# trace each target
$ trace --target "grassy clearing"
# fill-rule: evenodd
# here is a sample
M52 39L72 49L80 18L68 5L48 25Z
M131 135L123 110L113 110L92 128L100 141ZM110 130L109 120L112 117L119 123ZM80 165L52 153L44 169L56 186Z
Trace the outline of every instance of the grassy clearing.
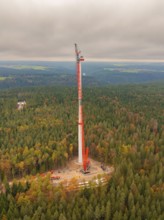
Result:
M112 64L117 67L121 67L126 66L126 64Z
M8 79L12 79L12 77L4 77L0 76L0 81L3 81Z
M116 68L104 68L104 70L111 71L118 71L114 73L116 73L120 72L127 73L137 73L141 71L138 69L130 69Z
M42 66L30 66L21 65L17 66L13 66L14 69L19 69L19 70L23 69L27 69L40 70L46 70L49 68Z
M126 69L128 70L124 70L121 72L130 73L136 73L141 72L139 70L135 69Z
M3 81L7 79L7 77L1 77L0 75L0 81Z

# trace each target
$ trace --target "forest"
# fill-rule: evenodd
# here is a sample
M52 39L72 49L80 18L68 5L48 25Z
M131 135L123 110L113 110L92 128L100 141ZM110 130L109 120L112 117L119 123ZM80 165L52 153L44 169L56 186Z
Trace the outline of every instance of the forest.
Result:
M28 61L0 61L0 89L8 89L20 87L48 86L52 85L61 86L76 86L75 62L62 62ZM142 63L114 62L85 62L83 65L83 85L91 87L96 86L104 86L116 84L130 84L143 83L164 82L164 63L148 63L140 62Z
M0 206L0 219L5 220L40 220L127 220L164 220L164 174L164 83L155 83L153 84L127 85L114 85L99 87L84 87L84 113L85 135L86 144L89 148L89 153L90 157L97 160L114 166L115 170L107 185L96 187L85 188L78 191L67 192L62 185L55 187L51 184L49 177L42 179L39 174L52 169L66 166L67 162L77 155L77 87L71 87L54 86L44 87L19 88L1 91L0 96ZM26 107L21 111L17 109L17 102L23 100L27 103ZM29 175L38 175L38 181L28 182ZM25 176L27 181L23 183L16 181ZM14 184L9 184L11 180Z

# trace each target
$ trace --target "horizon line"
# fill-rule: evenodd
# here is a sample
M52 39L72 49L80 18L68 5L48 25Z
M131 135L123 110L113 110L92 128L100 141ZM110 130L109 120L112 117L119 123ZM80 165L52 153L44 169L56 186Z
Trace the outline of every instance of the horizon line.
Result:
M87 59L89 60L85 60L85 62L118 62L127 63L125 62L130 63L140 63L138 62L143 63L164 63L164 60L159 59L161 60L145 59L133 59L135 60L131 59ZM72 59L40 59L36 58L38 59L0 59L0 62L24 62L22 61L27 62L73 62L76 60Z

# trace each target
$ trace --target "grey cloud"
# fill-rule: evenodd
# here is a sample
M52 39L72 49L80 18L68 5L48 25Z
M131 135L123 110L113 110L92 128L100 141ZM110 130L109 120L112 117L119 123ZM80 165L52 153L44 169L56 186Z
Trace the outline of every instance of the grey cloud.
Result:
M57 5L52 3L54 0L11 0L0 0L0 58L3 59L51 59L74 59L73 48L74 41L79 43L85 57L89 59L153 59L164 60L164 32L163 28L164 22L164 16L163 12L164 4L163 0L101 0L79 0L65 1L65 3Z

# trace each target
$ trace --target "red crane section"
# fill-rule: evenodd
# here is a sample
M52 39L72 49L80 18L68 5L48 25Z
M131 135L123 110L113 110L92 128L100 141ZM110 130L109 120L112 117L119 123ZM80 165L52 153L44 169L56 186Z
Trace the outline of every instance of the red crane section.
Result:
M76 43L75 45L76 63L76 71L77 77L78 95L78 112L79 110L78 117L78 162L83 164L83 167L84 173L86 172L89 166L88 155L89 151L88 147L85 147L84 129L83 115L82 100L82 81L81 66L81 62L85 60L84 59L83 56L80 56L81 50L80 52Z

